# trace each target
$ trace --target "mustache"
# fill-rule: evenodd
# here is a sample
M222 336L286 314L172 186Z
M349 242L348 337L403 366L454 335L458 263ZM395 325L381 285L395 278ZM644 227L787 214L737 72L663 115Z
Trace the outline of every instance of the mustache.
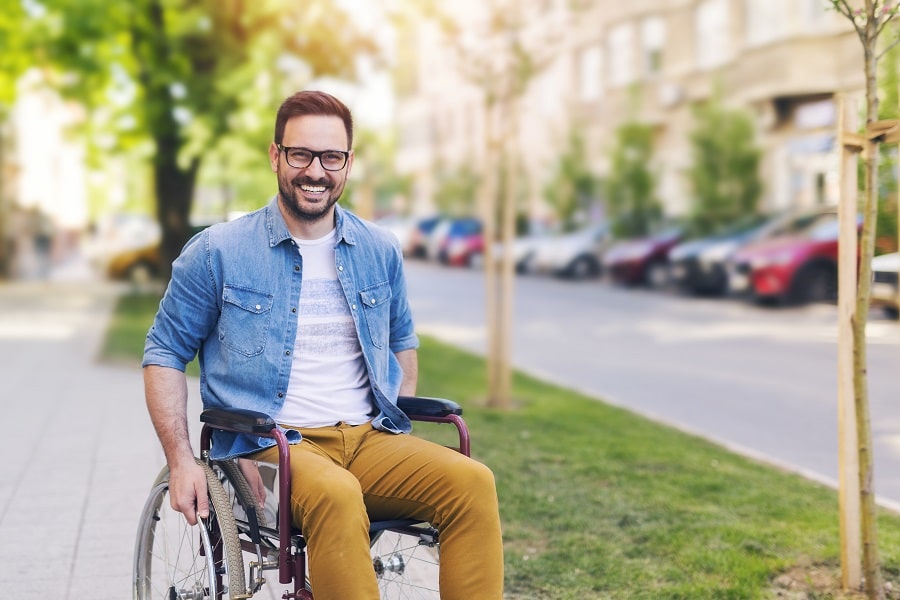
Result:
M304 185L317 185L322 186L331 187L331 182L326 178L315 179L310 177L302 176L298 176L291 180L292 185L297 186Z

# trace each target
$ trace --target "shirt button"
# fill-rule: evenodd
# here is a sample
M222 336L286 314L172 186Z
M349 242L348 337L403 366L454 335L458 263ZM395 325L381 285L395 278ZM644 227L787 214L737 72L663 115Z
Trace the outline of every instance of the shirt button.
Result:
M290 356L291 355L291 351L289 350L288 349L285 353L286 356Z
M358 309L357 308L356 304L352 304L351 307L354 310Z
M299 272L300 271L300 267L299 265L295 265L294 270L295 272Z
M292 307L291 310L292 313L296 313L297 311L296 307Z
M278 398L282 398L284 397L284 393L280 392L277 394Z
M260 310L261 309L261 305L257 304L255 307L256 310Z
M374 305L376 303L376 299L375 298L371 298L370 301L370 303ZM259 308L258 306L257 308Z
M338 270L341 271L343 271L343 266L338 266Z

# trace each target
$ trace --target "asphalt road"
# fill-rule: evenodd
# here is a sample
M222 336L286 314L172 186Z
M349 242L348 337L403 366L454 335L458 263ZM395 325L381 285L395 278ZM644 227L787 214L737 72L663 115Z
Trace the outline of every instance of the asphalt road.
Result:
M838 479L837 366L836 306L816 305L793 308L760 307L733 299L703 299L639 289L622 289L599 280L580 282L528 276L516 278L513 353L515 367L721 444L733 450L792 470L835 487ZM485 348L484 274L480 271L448 268L410 260L406 268L412 306L419 330L483 355ZM867 332L870 402L874 440L876 493L881 503L900 510L900 324L873 310Z

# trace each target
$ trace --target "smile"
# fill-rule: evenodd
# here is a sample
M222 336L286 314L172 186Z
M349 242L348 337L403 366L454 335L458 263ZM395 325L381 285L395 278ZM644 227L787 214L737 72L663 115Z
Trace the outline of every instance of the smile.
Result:
M303 184L299 186L302 191L309 193L323 193L328 187L321 185L313 185Z

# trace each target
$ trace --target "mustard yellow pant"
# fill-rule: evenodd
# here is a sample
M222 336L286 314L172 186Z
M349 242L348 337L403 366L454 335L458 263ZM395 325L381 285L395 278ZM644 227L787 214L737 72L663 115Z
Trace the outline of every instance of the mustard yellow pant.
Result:
M408 435L397 435L376 430L368 424L356 426L340 424L329 428L299 429L304 441L291 447L292 494L291 500L293 523L301 528L308 544L310 580L316 600L377 600L379 595L369 553L368 531L369 517L375 520L410 518L431 522L439 531L441 544L440 587L443 600L502 600L503 556L497 497L493 474L486 466L445 447ZM276 447L254 454L253 459L277 463Z

